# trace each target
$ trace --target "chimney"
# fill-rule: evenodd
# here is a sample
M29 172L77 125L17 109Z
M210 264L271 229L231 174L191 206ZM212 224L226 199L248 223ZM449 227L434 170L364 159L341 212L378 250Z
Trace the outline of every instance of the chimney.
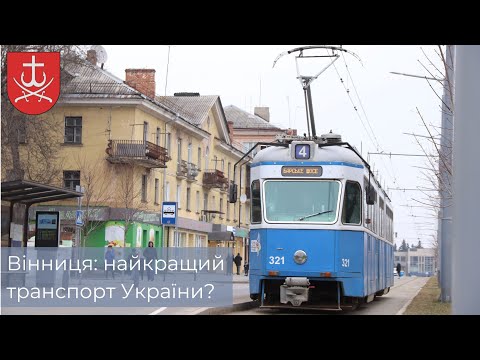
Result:
M233 141L234 131L234 122L232 121L228 121L228 130L231 142Z
M125 83L140 92L149 97L153 99L155 96L155 69L126 69L126 78Z
M286 135L297 136L297 129L292 129L290 128L286 130Z
M266 121L269 122L270 120L269 107L255 107L254 110L254 114L260 117Z
M97 65L97 56L96 51L91 49L87 51L87 61L88 61L95 66Z

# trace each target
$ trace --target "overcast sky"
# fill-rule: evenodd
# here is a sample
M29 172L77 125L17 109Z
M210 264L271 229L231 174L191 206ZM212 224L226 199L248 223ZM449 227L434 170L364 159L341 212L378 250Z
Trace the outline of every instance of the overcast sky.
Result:
M436 52L437 46L375 46L343 45L345 49L352 51L361 58L361 62L349 55L342 57L312 84L312 92L317 135L331 131L342 135L342 139L357 147L366 159L368 152L423 154L414 137L403 133L428 134L416 110L417 106L427 123L438 128L441 118L440 101L426 80L393 75L391 71L430 76L422 64L436 76L440 75L434 66L442 70L441 62ZM293 127L301 133L307 132L303 91L297 78L294 54L282 57L272 69L273 62L280 53L303 45L228 45L204 46L171 45L168 58L169 47L164 45L104 45L109 57L104 68L124 80L126 68L152 68L156 70L156 92L160 95L172 95L176 92L198 92L202 95L219 95L224 106L233 105L251 112L255 106L269 106L271 122L283 128ZM419 207L410 208L404 205L421 205L413 200L425 201L425 195L418 191L398 191L390 190L389 194L394 207L396 241L399 245L403 239L412 244L416 244L419 238L426 247L432 243L431 235L436 234L436 222L430 210ZM423 157L407 157L370 155L370 163L379 174L380 180L387 188L433 188L426 179L425 171L417 167L427 167L427 159ZM301 75L314 75L326 65L327 58L299 61ZM432 88L441 96L441 85L431 81ZM424 140L421 144L430 150L428 142ZM434 196L435 192L425 193Z

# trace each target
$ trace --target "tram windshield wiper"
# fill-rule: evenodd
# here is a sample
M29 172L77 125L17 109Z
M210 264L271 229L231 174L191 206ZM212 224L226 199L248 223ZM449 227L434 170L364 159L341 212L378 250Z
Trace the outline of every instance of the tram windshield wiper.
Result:
M316 213L299 218L297 221L302 221L308 218L321 215L324 214L333 212L333 210L326 210L328 211L324 211Z

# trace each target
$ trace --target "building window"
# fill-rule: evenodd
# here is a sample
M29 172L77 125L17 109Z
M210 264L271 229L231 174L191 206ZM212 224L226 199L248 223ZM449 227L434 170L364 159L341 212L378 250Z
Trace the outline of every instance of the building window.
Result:
M174 235L174 247L186 247L186 233L184 232L175 232Z
M260 184L259 180L256 180L252 182L251 187L251 192L252 196L251 203L251 223L261 223L262 220L261 209Z
M192 163L192 143L190 143L189 142L188 147L187 162L190 163Z
M230 204L228 200L227 199L226 208L226 219L229 220L230 220Z
M191 192L191 188L189 187L187 187L186 198L186 207L187 211L191 211L190 204Z
M80 183L80 171L65 171L63 172L64 182L64 186L65 188L69 188L73 190L76 190L76 186L81 184Z
M177 193L176 198L178 209L181 209L181 186L179 183L177 186Z
M198 191L196 191L196 212L197 214L200 213L200 192Z
M147 201L147 175L142 175L142 190L141 195L142 193L142 201L145 202Z
M215 196L212 196L212 210L215 210L215 204L216 206L215 201Z
M171 153L171 134L169 133L167 133L165 139L165 143L166 141L165 147L167 150L167 152L170 157Z
M232 163L228 162L227 170L228 172L228 176L227 176L229 183L231 179L231 164Z
M144 121L143 134L143 139L144 143L148 141L148 122Z
M195 234L195 247L199 248L202 247L207 247L206 241L206 237L205 235L201 235Z
M223 158L221 161L222 165L220 166L222 166L222 170L221 170L224 174L225 172L225 161Z
M220 214L218 215L221 217L223 217L224 214L222 214L223 212L223 198L220 198L219 207Z
M177 164L181 164L182 156L182 139L178 138L177 141L177 153L178 155L177 160Z
M203 207L204 209L202 210L208 210L208 194L206 193L204 193L204 202Z
M65 117L65 133L64 142L67 143L72 143L81 144L82 142L82 117Z
M168 182L166 182L166 184L164 192L164 201L169 201L170 187L170 183Z
M198 159L197 164L199 170L201 169L201 165L202 155L201 147L198 147L198 151L197 155Z
M359 183L347 181L345 188L344 204L343 208L342 217L342 222L345 224L353 224L357 225L361 224L361 188Z
M434 272L434 257L425 256L425 272L432 273Z
M160 145L160 142L161 130L158 126L156 129L156 145Z
M214 155L214 159L213 160L215 165L214 166L215 171L217 169L217 165L218 159L216 155Z
M207 145L205 153L205 170L208 170L209 169L208 162L209 151L209 147Z
M154 198L155 204L158 204L159 196L159 179L155 178L155 200Z

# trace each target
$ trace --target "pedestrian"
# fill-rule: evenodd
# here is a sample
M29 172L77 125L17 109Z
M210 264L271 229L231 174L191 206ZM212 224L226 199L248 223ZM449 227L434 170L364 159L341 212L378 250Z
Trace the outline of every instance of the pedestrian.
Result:
M154 271L152 268L156 266L157 254L153 241L149 241L148 246L143 252L143 255L145 259L145 263L148 263L147 268L147 280L150 281L154 281Z
M399 263L397 263L397 268L396 266L398 276L400 279L401 273L400 273L401 271L401 264Z
M245 276L248 276L249 268L249 264L247 260L244 265L244 268Z
M140 274L139 265L139 256L138 252L136 248L133 248L131 253L130 256L129 266L131 275L133 282L134 287L138 289L139 283ZM134 265L135 263L135 266L131 266Z
M237 270L237 275L240 275L240 267L243 259L240 255L240 253L237 253L237 254L234 259L234 262L236 266Z
M115 279L115 273L114 269L115 263L114 265L115 259L115 253L112 245L110 243L105 254L105 275L107 280L108 278L108 272L111 271L112 275L112 279Z

